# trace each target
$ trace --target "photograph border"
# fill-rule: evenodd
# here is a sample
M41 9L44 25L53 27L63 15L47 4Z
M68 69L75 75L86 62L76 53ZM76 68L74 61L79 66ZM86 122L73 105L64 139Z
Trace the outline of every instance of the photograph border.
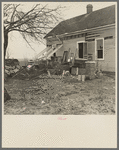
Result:
M51 0L47 1L45 0L41 1L37 0L32 1L34 0L22 1L18 0L14 0L10 1L12 0L6 1L2 0L0 4L1 7L0 8L1 12L2 12L2 2L104 2L103 0L97 1L99 0L89 1L82 1L74 0L76 1L70 0L65 1L67 0L65 0L61 1L63 0L59 1L59 0L57 1ZM119 60L118 53L118 41L117 44L117 74L116 72L117 80L117 149L119 146L119 141L118 137L119 135L119 127L118 129L119 121L119 117L118 117L119 115L118 106L119 108L118 104L119 106L118 101L118 83L119 85L118 78L118 58ZM2 26L1 27L0 33L1 35L1 49L0 53L1 59L1 63L0 67L2 68L0 68L2 72L1 73L1 81L0 79L1 86L3 82L2 81L2 77L3 73L2 75L3 70L2 65L3 65L2 62L3 64L2 59L3 59L2 56ZM1 133L0 131L1 135L0 133L1 137L1 149L2 147L2 118L3 120L2 115L3 115L2 112L2 105L3 107L2 100L2 96L4 91L3 91L2 85L1 87L1 99L0 103L1 109ZM107 2L117 2L117 42L118 40L118 12L119 14L118 10L118 7L119 5L118 1L112 1L108 0ZM41 147L38 149L51 149L49 150L54 149L64 149L64 148L42 148ZM0 18L1 23L0 21L1 25L2 23L2 19L1 20ZM81 149L88 149L86 148L80 148ZM95 148L87 148L89 149L93 149ZM8 148L12 150L13 148L12 148ZM1 17L2 18L2 13L1 13ZM70 148L71 149L73 150L74 148ZM104 149L102 148L97 148L100 149ZM66 149L70 149L69 148L65 148ZM75 148L75 149L79 149L79 148ZM29 148L30 147L26 148L29 149ZM14 148L14 149L18 149L16 148ZM21 149L23 148L18 148L20 149ZM34 149L36 148L31 148ZM111 149L113 149L112 147ZM106 3L106 0L105 1ZM116 83L115 84L116 86Z

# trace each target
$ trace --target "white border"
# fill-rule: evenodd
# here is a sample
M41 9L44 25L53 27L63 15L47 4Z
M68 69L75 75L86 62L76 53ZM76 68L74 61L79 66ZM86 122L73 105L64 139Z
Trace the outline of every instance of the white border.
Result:
M49 147L56 148L107 148L117 148L117 110L115 115L48 115L6 115L2 114L2 147L5 148L45 148ZM57 118L62 116L68 118L65 120L58 120ZM117 49L116 50L115 59L115 63L117 63ZM113 2L116 6L116 14L117 12L117 2ZM3 53L3 37L2 39L2 55ZM117 40L115 37L116 45L115 43L116 49L117 47ZM117 27L115 31L116 33L116 37L117 35ZM115 67L116 74L117 73L116 68ZM117 84L115 81L116 86L117 88ZM117 91L116 93L115 97L116 96L117 96ZM116 77L116 82L117 80L117 75ZM8 3L12 3L10 2L5 2ZM2 74L4 75L3 71ZM4 82L1 83L4 84ZM3 1L2 4L4 3ZM24 3L26 2L21 2ZM35 3L37 2L32 2ZM117 18L117 13L116 16ZM2 28L3 30L3 25Z

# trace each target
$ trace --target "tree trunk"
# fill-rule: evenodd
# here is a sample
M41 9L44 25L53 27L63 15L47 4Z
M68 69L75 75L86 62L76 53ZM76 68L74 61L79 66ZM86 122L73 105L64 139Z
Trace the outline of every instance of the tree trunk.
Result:
M6 32L4 28L4 58L5 60L7 46L8 46L8 33L7 30Z
M4 88L4 102L6 102L6 101L11 99L11 98L7 91L5 87Z
M5 61L6 51L8 44L8 33L9 32L5 31L5 27L4 29L4 69L5 67ZM11 99L11 98L7 91L5 87L4 88L4 102L6 102L6 101Z

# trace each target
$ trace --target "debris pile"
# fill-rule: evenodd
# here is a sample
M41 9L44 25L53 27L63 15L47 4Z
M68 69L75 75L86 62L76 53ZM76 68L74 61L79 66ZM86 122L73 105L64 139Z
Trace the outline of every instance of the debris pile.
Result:
M98 68L95 72L95 76L96 78L100 78L104 75L103 74L102 70L98 70Z
M6 59L5 61L5 65L4 76L6 82L8 76L9 77L25 80L26 79L28 80L33 78L39 75L45 73L46 75L47 71L46 64L42 63L43 64L36 65L33 63L34 64L29 64L29 62L27 66L22 67L19 65L19 61L16 59Z
M5 59L5 71L4 69L5 73L5 80L9 75L11 77L18 72L21 68L20 64L19 66L19 61L16 59Z
M38 77L40 75L45 73L46 75L47 73L47 72L46 68L41 69L43 68L39 68L39 66L31 65L26 66L25 68L23 68L12 77L13 78L15 78L23 80L28 80Z
M28 80L37 78L41 77L47 77L45 76L51 77L51 75L59 75L63 77L65 76L69 76L71 74L78 76L78 80L80 80L80 75L82 75L82 79L84 75L85 76L84 79L87 75L90 79L97 78L101 78L102 75L102 71L100 70L97 71L94 65L96 64L92 63L86 63L86 68L80 68L71 66L71 65L72 64L68 63L63 64L58 62L53 61L52 63L47 63L47 61L43 61L39 62L39 64L32 63L28 63L27 66L22 67L19 65L19 61L16 59L8 59L6 60L5 61L5 80L8 76L10 77L19 79L24 80Z
M47 68L51 74L57 75L61 75L65 72L62 71L69 72L70 72L70 65L68 64L61 64L57 62L53 64L54 65Z

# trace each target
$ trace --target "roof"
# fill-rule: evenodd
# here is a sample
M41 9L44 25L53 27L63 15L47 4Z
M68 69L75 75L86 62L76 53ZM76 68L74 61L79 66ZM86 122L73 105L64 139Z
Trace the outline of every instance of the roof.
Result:
M53 34L58 35L66 33L68 33L82 30L89 29L102 26L112 24L116 23L115 22L115 5L114 5L101 9L94 11L93 11L89 14L85 14L66 20L61 22L48 33L45 37L45 38L49 36L52 36Z

